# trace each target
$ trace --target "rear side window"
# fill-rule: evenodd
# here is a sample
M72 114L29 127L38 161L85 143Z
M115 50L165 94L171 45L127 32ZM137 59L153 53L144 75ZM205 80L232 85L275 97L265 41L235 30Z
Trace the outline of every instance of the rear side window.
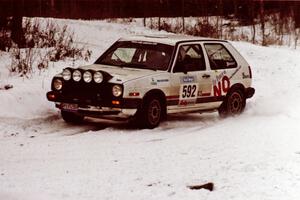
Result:
M237 67L237 63L227 49L221 44L206 44L204 45L209 58L211 69L215 70L220 69L234 68Z

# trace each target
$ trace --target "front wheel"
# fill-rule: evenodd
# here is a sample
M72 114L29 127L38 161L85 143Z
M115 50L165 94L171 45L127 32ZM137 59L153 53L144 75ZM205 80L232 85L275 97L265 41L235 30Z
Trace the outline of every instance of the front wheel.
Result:
M73 124L81 123L83 120L84 118L85 117L72 112L64 111L62 109L61 113L63 120L68 123L75 123Z
M246 104L246 100L244 94L239 90L236 90L229 92L224 101L221 105L218 110L219 114L221 117L234 116L239 114L243 112Z
M158 126L159 125L162 118L162 105L159 99L160 98L153 97L149 97L151 98L146 99L142 109L140 110L138 115L136 116L138 117L137 119L140 127L143 128L147 128L152 129Z

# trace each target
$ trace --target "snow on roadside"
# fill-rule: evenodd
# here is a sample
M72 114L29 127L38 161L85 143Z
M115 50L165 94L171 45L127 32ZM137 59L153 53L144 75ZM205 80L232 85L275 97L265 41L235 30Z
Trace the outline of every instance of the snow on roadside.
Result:
M15 89L6 91L0 92L1 105L0 106L0 117L34 118L47 116L47 113L53 114L52 110L54 106L49 104L45 97L46 92L50 89L51 80L54 75L59 72L65 67L74 65L71 60L65 62L51 63L49 69L44 72L37 71L36 69L33 75L34 77L29 79L16 77L10 75L8 69L10 65L10 59L7 53L2 53L0 56L0 86L7 84L12 84ZM40 18L36 18L32 20L37 20L41 22L41 24L45 24L50 21L54 21L58 25L62 27L67 24L70 32L75 31L75 43L81 46L86 46L93 52L89 62L81 61L75 61L76 66L93 63L100 55L105 50L114 42L121 37L131 34L155 33L155 31L146 29L135 24L129 25L123 25L99 21L70 20L60 19L54 19L50 18L46 19Z
M280 48L261 47L241 42L232 43L249 62L253 71L253 85L256 90L255 96L249 100L245 112L239 117L220 120L215 113L202 115L196 114L172 116L159 127L153 130L134 130L121 123L117 123L89 120L83 126L70 126L63 122L52 104L46 101L45 92L49 89L51 77L67 63L58 63L57 66L29 80L11 77L5 80L14 85L13 89L0 92L0 199L13 200L54 200L132 199L170 199L174 200L195 199L240 199L289 200L300 199L300 169L299 127L300 115L300 106L297 101L300 97L300 57L299 51ZM56 20L62 24L66 23L73 28L78 38L84 38L86 43L94 50L94 59L108 46L119 37L131 33L155 33L135 25L122 25L98 21ZM201 190L190 191L186 185L206 183L213 182L216 189L212 192ZM7 62L7 58L2 58L0 69L3 70L3 63Z

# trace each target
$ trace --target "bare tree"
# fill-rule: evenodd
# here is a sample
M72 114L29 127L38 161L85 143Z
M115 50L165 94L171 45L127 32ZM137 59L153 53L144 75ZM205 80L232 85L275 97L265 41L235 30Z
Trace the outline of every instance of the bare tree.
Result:
M20 15L16 15L14 16L13 16L12 20L11 35L11 39L20 47L24 47L25 45L25 39L24 32L22 27L22 23L23 17L19 16Z
M185 12L185 0L181 0L182 15L182 33L185 33L185 18L184 20Z
M223 11L224 9L223 4L223 0L218 0L218 14L216 23L216 27L217 33L216 37L221 38L222 38L223 33L221 32L223 32L222 28L223 30L222 26L223 28Z
M252 36L251 41L254 45L255 44L256 32L256 21L255 6L254 1L250 0L248 3L250 4L249 8L250 16L250 22L252 26L251 25L252 29Z
M260 21L261 25L262 39L262 46L266 46L266 40L265 36L266 38L265 31L265 20L264 5L264 0L260 0Z

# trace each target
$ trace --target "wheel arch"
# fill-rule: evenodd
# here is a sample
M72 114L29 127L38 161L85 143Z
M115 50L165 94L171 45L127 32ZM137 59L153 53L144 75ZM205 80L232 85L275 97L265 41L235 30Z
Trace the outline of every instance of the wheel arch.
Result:
M166 111L167 104L166 100L166 96L164 92L162 90L158 89L153 89L149 91L144 95L144 96L142 100L142 105L141 105L142 107L147 100L148 99L152 97L154 97L154 96L159 98L163 109L163 115L166 115L167 112Z
M245 95L245 89L244 85L240 83L235 83L237 84L232 85L228 91L225 98L224 99L222 103L218 109L219 114L222 118L228 116L228 109L227 111L228 105L228 99L231 94L235 91L240 91L244 97L244 102L243 100L242 109L241 111L242 113L246 105L246 99L244 95Z
M243 84L239 83L236 83L232 85L227 93L227 95L231 92L235 90L240 90L245 96L245 86Z

